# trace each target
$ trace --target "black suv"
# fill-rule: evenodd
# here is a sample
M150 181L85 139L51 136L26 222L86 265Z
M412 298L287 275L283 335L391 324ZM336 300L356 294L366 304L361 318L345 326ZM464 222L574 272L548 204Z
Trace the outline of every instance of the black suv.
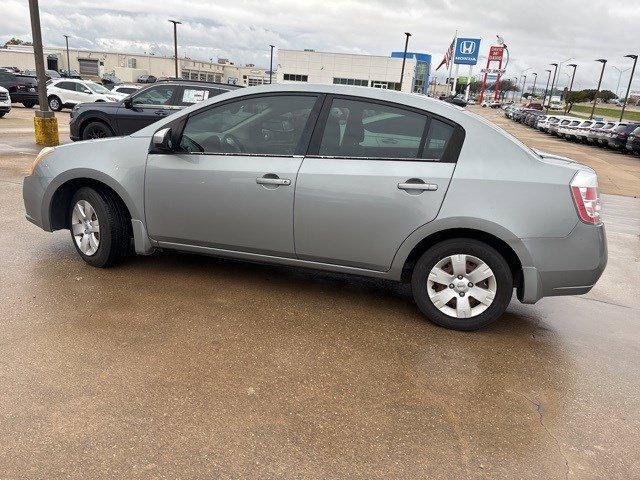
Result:
M34 76L18 74L5 71L0 71L0 85L8 90L12 101L16 103L22 103L26 108L31 108L38 103L37 84L37 80Z
M178 80L174 79L159 82L140 90L119 102L82 103L77 106L72 110L70 120L70 137L73 141L124 135L128 135L145 127L176 111L216 95L224 93L241 87L233 85L205 82Z

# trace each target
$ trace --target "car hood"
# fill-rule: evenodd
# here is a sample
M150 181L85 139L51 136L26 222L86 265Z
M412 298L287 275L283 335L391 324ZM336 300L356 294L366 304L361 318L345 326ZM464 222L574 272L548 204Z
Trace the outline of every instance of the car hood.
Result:
M103 111L110 110L108 111L114 110L121 106L121 102L110 102L102 101L100 102L90 102L78 104L74 109L77 112L88 110L92 110L95 109Z

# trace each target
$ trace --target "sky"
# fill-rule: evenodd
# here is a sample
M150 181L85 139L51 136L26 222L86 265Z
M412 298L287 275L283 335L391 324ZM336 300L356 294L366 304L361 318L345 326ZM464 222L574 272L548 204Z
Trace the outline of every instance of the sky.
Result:
M64 46L63 34L69 34L71 48L80 48L173 55L172 25L166 20L175 19L183 22L178 27L179 55L203 60L229 58L241 64L250 63L265 67L269 66L269 43L276 46L276 66L278 48L386 55L404 48L404 32L412 33L408 50L433 54L437 66L457 29L460 36L482 38L481 55L486 55L497 34L502 36L512 55L506 77L526 75L530 86L534 72L539 74L538 84L545 81L550 62L578 63L574 88L595 88L601 66L595 59L608 58L602 87L616 92L620 75L614 66L624 70L631 67L633 60L622 58L627 54L640 54L640 0L537 0L305 0L240 0L228 1L158 0L154 2L135 0L86 1L82 0L39 0L44 44L50 46ZM3 5L0 20L0 43L12 37L30 40L30 27L27 0L2 0ZM556 82L561 87L569 82L569 68L563 67ZM622 73L619 91L623 96L631 70ZM640 70L631 89L640 91ZM436 74L443 81L445 73L442 67ZM469 67L461 67L461 74L466 74Z

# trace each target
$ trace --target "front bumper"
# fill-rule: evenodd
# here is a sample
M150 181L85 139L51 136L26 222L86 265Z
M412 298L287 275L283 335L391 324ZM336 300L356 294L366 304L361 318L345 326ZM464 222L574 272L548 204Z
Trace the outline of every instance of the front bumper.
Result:
M7 113L11 111L11 105L9 104L0 104L0 113Z
M25 209L25 216L28 221L45 230L51 231L48 222L48 212L43 212L43 200L47 185L50 178L31 175L24 178L23 183L23 198Z
M523 239L524 244L531 255L533 266L523 268L524 286L518 293L518 298L524 303L533 303L541 298L551 296L587 294L599 279L607 264L607 245L604 225L590 225L579 221L568 236L560 238L531 238Z

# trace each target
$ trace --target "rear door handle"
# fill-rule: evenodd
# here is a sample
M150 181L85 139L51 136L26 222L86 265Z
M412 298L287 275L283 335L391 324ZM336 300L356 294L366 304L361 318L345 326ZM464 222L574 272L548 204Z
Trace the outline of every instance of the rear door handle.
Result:
M291 185L291 179L283 179L276 176L278 175L268 174L264 176L256 178L256 183L262 185L278 186L282 185L287 186Z
M408 181L404 183L398 183L397 188L406 191L408 190L429 191L436 191L438 188L438 184L426 183L422 181L418 182L413 181Z
M162 116L166 116L167 114L167 112L163 110L157 110L153 113L155 113L155 115Z

